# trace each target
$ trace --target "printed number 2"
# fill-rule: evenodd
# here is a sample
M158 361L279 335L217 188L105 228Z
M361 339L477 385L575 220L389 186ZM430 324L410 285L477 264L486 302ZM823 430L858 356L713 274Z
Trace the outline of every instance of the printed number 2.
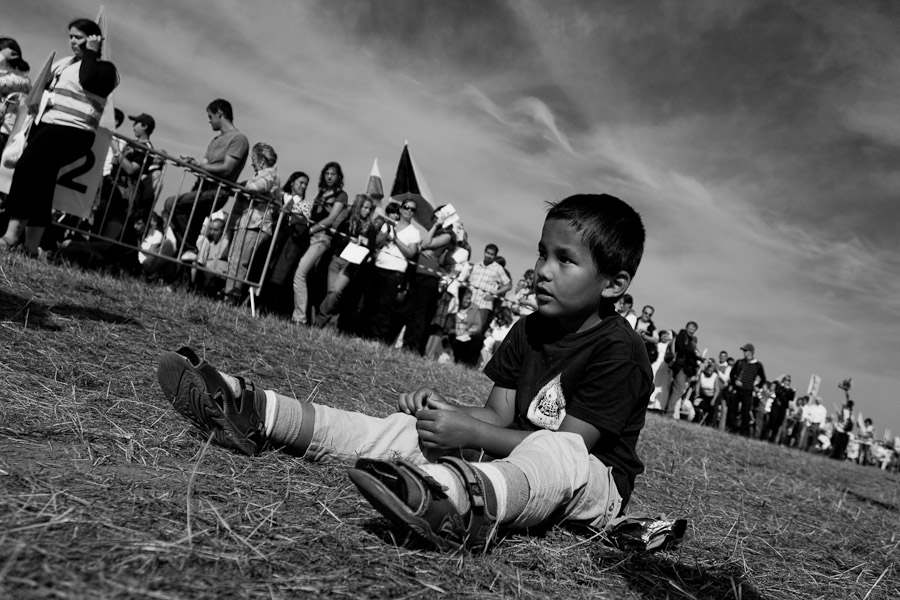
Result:
M66 173L57 180L57 184L83 194L88 190L86 185L75 181L75 179L89 172L93 167L96 161L94 154L90 149L83 157L85 159L83 164Z

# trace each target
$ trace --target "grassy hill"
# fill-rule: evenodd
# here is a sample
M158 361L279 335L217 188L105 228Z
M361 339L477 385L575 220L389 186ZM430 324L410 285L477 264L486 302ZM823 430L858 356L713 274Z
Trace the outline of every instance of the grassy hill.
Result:
M0 599L181 598L696 598L873 599L900 597L900 479L894 475L651 416L638 449L648 469L638 481L629 512L661 513L689 519L688 538L677 552L648 555L622 553L602 545L592 532L558 528L535 536L512 535L486 555L449 555L396 544L386 523L356 492L341 465L319 465L273 452L251 460L206 444L161 396L154 372L161 352L190 343L216 365L298 398L383 415L392 412L398 392L430 383L461 403L479 403L490 384L481 373L428 362L374 344L298 327L160 287L76 271L4 253L0 258Z

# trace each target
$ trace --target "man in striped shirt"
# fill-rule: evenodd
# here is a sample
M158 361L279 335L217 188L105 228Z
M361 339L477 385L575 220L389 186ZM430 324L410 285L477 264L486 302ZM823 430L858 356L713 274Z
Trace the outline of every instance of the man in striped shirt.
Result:
M749 436L750 430L751 413L753 401L753 393L756 387L766 380L763 364L755 358L755 348L753 344L748 343L740 348L744 353L744 358L738 360L731 371L730 378L732 392L729 396L727 420L727 430L734 432L739 431L742 436ZM741 423L736 423L739 414Z

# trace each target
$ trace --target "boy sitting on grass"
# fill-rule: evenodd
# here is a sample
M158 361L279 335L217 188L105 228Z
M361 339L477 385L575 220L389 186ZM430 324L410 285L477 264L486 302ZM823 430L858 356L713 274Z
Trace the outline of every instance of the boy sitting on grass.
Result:
M654 380L643 341L613 306L630 285L643 253L645 234L640 216L622 200L605 195L573 195L551 206L543 226L535 269L536 312L517 322L483 371L495 383L483 408L452 405L431 387L400 395L397 414L379 418L308 403L255 387L248 380L219 372L188 348L162 355L157 373L162 390L180 413L220 445L252 456L271 446L316 461L337 460L356 461L348 475L368 501L402 530L443 549L486 549L498 527L523 529L572 520L601 528L622 512L643 466L635 450ZM465 450L479 450L497 459L490 462L470 462L457 458Z

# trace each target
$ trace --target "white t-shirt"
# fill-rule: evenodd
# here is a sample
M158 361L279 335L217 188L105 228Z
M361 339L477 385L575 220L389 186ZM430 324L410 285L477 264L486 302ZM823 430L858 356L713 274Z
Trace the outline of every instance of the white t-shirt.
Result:
M376 258L375 266L382 269L401 272L405 271L408 265L407 259L403 255L395 242L391 240L381 249ZM421 235L417 228L410 223L404 229L395 229L396 236L404 245L418 244L421 240ZM383 227L388 227L387 223Z

